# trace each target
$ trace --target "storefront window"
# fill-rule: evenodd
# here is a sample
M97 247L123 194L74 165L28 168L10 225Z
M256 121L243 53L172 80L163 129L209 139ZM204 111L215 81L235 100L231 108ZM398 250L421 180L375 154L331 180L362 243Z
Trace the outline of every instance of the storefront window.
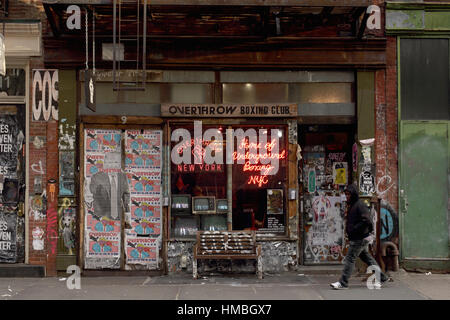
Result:
M11 69L7 68L5 76L0 76L0 97L13 96L25 96L25 69Z
M208 129L216 130L215 137L221 137L221 141L225 141L225 128L218 126L202 126L203 130L201 139L194 137L194 124L180 124L172 127L172 132L178 129L184 129L190 135L190 139L181 143L172 142L171 147L172 151L181 154L188 152L190 156L190 161L178 164L171 162L171 236L176 237L195 237L197 230L207 230L212 231L227 230L227 210L223 207L227 196L227 169L224 163L209 164L203 160L199 162L199 157L205 154L205 149L209 147L218 153L224 150L225 144L218 139L207 140L203 139L203 135ZM222 208L216 209L221 203Z
M289 103L293 102L302 104L311 103L349 103L353 102L352 89L352 82L305 82L303 83L229 83L223 84L223 102L226 103Z
M235 163L233 167L232 183L233 187L233 230L257 230L262 232L285 233L285 227L287 171L287 149L285 128L278 126L253 126L242 128L248 132L253 129L260 139L262 134L267 134L267 143L257 142L258 151L256 160L252 159L252 149L255 144L249 138L237 139L233 159L237 161L244 159L244 164Z
M112 91L112 82L97 82L96 84L97 96L96 94L97 103L109 104L112 103L140 103L144 104L155 103L211 103L213 100L211 85L209 84L189 83L147 83L145 86L145 90L124 90ZM81 102L85 102L84 90L81 90Z
M190 136L189 140L177 140L171 142L171 154L181 156L188 151L191 164L175 163L172 158L171 169L171 236L177 238L194 238L198 230L209 231L227 230L230 226L234 230L256 230L269 233L284 234L286 222L287 153L286 130L285 126L236 126L222 126L202 125L203 138L194 138L194 125L185 123L171 126L172 133L179 129L185 130ZM213 164L204 161L206 154L212 150L211 155L217 156L218 162ZM233 149L228 150L227 128L233 131ZM215 131L214 139L205 139L205 133ZM227 158L232 161L231 166L226 163ZM199 155L203 155L202 161L198 161ZM229 190L233 198L228 199Z

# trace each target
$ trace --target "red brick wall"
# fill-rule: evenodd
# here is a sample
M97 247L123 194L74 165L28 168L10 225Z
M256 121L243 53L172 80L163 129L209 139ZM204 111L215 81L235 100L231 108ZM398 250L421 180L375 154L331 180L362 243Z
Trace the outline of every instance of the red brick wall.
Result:
M42 176L42 189L46 191L47 199L47 203L45 215L43 219L35 220L33 215L29 211L29 264L46 265L46 275L51 276L56 276L56 247L58 230L56 217L58 189L58 122L54 120L38 122L32 121L33 117L31 107L31 96L30 99L30 109L28 110L30 119L29 142L29 162L30 166L29 171L29 197L35 196L34 183L35 176ZM44 250L34 250L33 243L32 230L37 227L41 228L44 232L44 238L45 245ZM42 58L37 58L32 60L30 66L31 72L30 77L32 77L32 69L44 69ZM40 148L35 146L33 143L35 137L39 137L45 144ZM56 180L54 192L53 193L48 182L51 178ZM32 94L32 81L30 81L30 91ZM43 174L38 173L42 168Z
M396 37L387 37L387 42L386 57L387 63L386 70L380 70L376 72L376 100L375 104L376 126L376 146L375 150L376 154L377 186L377 190L382 199L389 203L394 210L398 213L398 124L397 91L397 50Z

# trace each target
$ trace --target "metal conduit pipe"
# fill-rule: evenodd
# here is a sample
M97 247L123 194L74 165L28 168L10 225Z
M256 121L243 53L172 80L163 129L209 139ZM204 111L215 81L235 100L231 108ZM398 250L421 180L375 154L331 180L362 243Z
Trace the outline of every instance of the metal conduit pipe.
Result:
M399 264L398 260L399 252L397 247L393 242L387 241L385 241L381 243L381 255L384 257L388 256L387 255L387 250L388 248L391 249L390 256L392 256L394 260L393 269L394 267L394 272L399 270Z

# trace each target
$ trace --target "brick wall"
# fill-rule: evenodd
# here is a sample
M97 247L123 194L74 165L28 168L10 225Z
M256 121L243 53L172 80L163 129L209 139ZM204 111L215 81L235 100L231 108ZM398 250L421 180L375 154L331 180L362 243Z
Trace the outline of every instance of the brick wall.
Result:
M387 37L387 44L386 55L387 63L386 70L380 70L376 72L376 101L375 105L376 121L376 162L377 172L376 176L378 194L398 213L398 124L397 91L397 52L396 37Z
M28 110L30 119L29 142L29 162L30 166L29 171L29 197L39 197L43 195L36 191L34 185L35 178L41 178L42 182L42 190L46 190L46 210L44 210L42 216L37 218L30 209L29 216L29 264L45 265L47 276L56 276L56 247L58 230L57 229L57 212L58 181L58 122L54 120L36 122L32 120L33 118L31 107L31 96L30 98L30 109ZM33 238L32 233L35 228L40 228L44 233L43 239L45 244L43 250L33 245ZM37 69L43 69L44 67L42 58L31 59L30 70ZM51 179L57 180L56 181L54 190L48 182ZM37 137L37 142L41 141L44 144L33 143ZM32 81L30 81L30 92L32 92Z

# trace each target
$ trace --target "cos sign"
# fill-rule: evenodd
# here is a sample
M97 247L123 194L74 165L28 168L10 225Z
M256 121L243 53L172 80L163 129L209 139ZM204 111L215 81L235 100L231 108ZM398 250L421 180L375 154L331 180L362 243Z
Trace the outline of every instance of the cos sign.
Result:
M58 70L46 69L48 70L33 70L32 91L32 105L33 121L47 121L51 119L58 120Z

